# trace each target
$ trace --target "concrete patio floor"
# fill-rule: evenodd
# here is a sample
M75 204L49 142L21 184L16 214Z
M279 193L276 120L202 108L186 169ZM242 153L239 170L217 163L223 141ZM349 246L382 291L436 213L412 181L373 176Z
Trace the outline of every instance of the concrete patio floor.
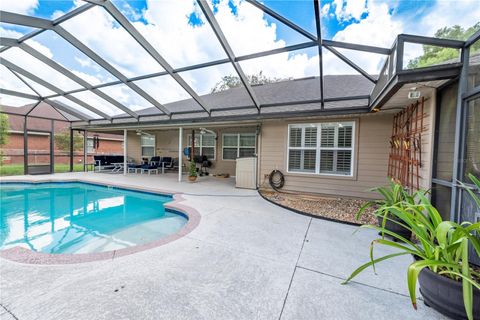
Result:
M198 183L177 182L174 174L153 176L88 173L68 173L48 176L29 176L20 178L35 180L51 179L55 180L78 179L185 193L183 204L194 207L201 215L200 225L185 237L157 248L110 260L69 265L28 265L0 259L0 319L7 319L220 319L415 319L447 319L420 302L417 312L411 307L406 286L406 267L411 261L410 256L378 264L377 276L369 269L348 285L339 284L360 264L369 260L369 242L376 237L375 231L361 230L354 234L356 227L303 216L278 207L264 200L253 190L234 189L232 179L200 178ZM375 254L379 255L392 251L379 247ZM4 181L20 177L0 179Z

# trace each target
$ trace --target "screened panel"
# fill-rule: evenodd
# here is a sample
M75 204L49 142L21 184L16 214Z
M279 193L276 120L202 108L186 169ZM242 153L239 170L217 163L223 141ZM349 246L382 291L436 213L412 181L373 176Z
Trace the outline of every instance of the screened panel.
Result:
M352 97L364 95L368 95L372 90L374 86L374 83L370 81L364 76L350 66L334 54L326 49L323 49L323 71L324 75L323 79L324 89L324 99L330 99ZM339 101L335 107L347 107L351 105L351 102L347 101ZM363 102L363 105L367 105L368 103ZM368 73L368 69L364 71Z
M154 108L151 103L146 100L141 96L125 84L119 84L117 85L109 86L98 89L108 95L130 109L135 111L142 110L150 108ZM155 108L159 113L160 111Z
M480 86L480 40L478 40L470 46L469 56L468 79L468 88L471 89Z
M53 91L43 86L32 80L21 75L18 75L19 77L23 79L23 81L31 87L39 94L43 97L55 95L57 94Z
M253 106L253 103L233 67L230 63L188 71L178 73L195 91L195 92L203 97L207 106L214 109L219 108L230 108L240 106ZM211 93L216 93L213 95L207 95ZM228 95L228 99L224 98Z
M31 89L21 80L13 73L4 66L0 64L0 87L4 89L20 92L29 94L33 95L37 94Z
M113 2L118 9L135 25L140 32L153 46L173 68L177 68L228 58L217 39L213 31L194 1L148 1L142 9L138 8L139 3L135 3L135 6L129 5L125 0L114 0Z
M314 1L295 1L295 10L292 10L292 3L288 1L268 0L263 0L262 3L266 6L271 9L275 12L281 15L310 33L316 35L315 21L314 8ZM288 28L288 26L281 24L277 24L277 29L281 33L283 30L279 28ZM270 16L266 15L267 19Z
M160 103L165 104L177 101L184 100L191 98L189 94L169 75L145 79L133 82L141 88ZM178 105L178 107L169 111L174 111L201 110L201 108L196 102L192 102L192 105L187 105L187 108L181 108L185 105Z
M120 26L103 8L96 6L95 7L72 18L61 24L61 26L111 64L126 76L131 77L139 76L153 73L163 71L162 67L129 35L127 31Z
M88 104L96 109L105 113L110 116L118 115L121 114L125 114L125 112L115 106L97 95L90 91L81 91L83 92L74 93L70 95Z
M214 3L214 9L215 17L219 24L225 36L236 56L240 56L262 51L278 48L309 41L309 39L284 25L275 19L265 14L259 9L245 1L241 2L235 2L232 6L228 0Z
M418 44L405 42L404 44L403 69L413 69L456 63L460 63L460 49Z
M312 48L283 53L247 60L239 62L249 82L262 104L269 104L289 102L293 101L312 100L320 99L319 63L318 54L318 49L314 47ZM289 85L289 90L285 90L285 85ZM290 82L294 79L298 81ZM275 85L270 84L275 83Z
M472 174L479 178L480 178L480 107L480 98L472 100L468 103L467 108L466 115L467 119L466 124L466 132L465 157L464 162L465 164L463 181L471 183L468 177L468 174Z
M81 88L80 85L64 75L19 48L13 47L1 53L0 57L5 59L12 63L42 79L46 80L53 85L64 91L72 90Z
M369 74L377 78L381 71L382 67L383 67L387 57L386 55L373 53L369 52L352 50L340 48L334 48L339 52Z
M95 85L109 82L117 80L112 75L83 53L53 31L48 30L26 41L27 44L50 58L90 84Z
M1 148L3 159L2 163L0 166L0 176L23 175L24 173L24 141L23 137L24 123L24 117L14 115L0 114L0 117L4 117L8 118L9 124L9 129L17 132L11 132L8 136L7 144L2 146ZM9 143L8 141L15 141L15 143Z
M13 96L0 93L0 105L8 106L13 107L22 107L28 105L32 105L36 103L38 101L29 99Z
M454 150L455 131L456 123L457 85L451 85L440 91L439 97L440 103L439 112L437 113L436 136L436 159L433 176L438 179L449 181L452 181Z

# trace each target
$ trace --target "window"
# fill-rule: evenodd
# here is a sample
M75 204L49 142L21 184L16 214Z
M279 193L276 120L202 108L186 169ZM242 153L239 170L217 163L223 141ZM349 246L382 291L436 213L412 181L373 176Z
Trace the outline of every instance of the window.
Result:
M222 156L223 160L234 160L238 158L247 157L251 157L255 155L256 149L256 137L255 133L242 133L238 134L223 134Z
M197 156L201 155L205 156L210 160L215 160L216 150L216 146L215 135L206 133L207 134L195 134L195 146L194 155ZM188 136L188 146L191 147L191 143L192 137L190 133Z
M94 139L92 138L87 138L87 153L94 153Z
M141 148L142 158L149 158L155 156L155 136L146 135L142 135L141 138Z
M289 125L288 154L288 172L299 172L349 176L353 176L353 155L354 133L354 122L340 122L338 123L304 124L298 125Z

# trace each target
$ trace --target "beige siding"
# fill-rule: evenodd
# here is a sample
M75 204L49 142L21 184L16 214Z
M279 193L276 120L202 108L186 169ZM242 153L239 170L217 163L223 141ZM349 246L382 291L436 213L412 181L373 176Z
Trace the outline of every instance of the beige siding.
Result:
M287 173L286 167L287 157L287 142L288 124L293 122L284 121L266 122L262 125L260 158L260 184L266 185L266 176L274 169L278 169L285 173L285 190L336 195L340 195L356 197L372 197L372 193L366 190L379 185L384 185L387 181L388 156L389 152L389 140L391 133L393 115L380 113L356 118L342 118L337 120L341 121L356 120L357 131L355 153L356 157L354 177L336 177L311 174ZM323 120L310 120L307 122L320 122ZM335 119L329 119L325 121L335 121ZM307 123L306 120L300 123Z

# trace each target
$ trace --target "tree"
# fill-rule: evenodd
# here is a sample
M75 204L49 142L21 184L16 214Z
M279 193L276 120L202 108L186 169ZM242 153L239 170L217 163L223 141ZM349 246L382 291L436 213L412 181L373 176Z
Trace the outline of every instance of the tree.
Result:
M4 114L0 114L0 147L5 145L8 141L9 131L9 126L8 115ZM1 148L0 151L0 164L3 164L3 148Z
M242 85L241 79L235 75L228 75L223 77L222 77L220 81L211 89L211 93L221 92L232 88L238 87ZM251 75L247 75L248 83L251 85L257 85L277 82L292 79L290 78L276 78L278 77L271 78L264 75L262 70L257 74Z
M458 49L441 47L439 46L423 45L423 54L420 56L409 61L407 67L409 69L425 67L435 65L450 60L458 59L459 55ZM458 40L466 40L478 30L480 29L480 22L477 22L475 25L467 29L465 29L458 25L450 27L444 27L436 31L435 37L440 38ZM480 42L478 42L472 46L470 50L470 54L480 50Z
M55 144L57 148L63 151L69 151L70 149L70 136L69 132L63 131L65 132L58 133L54 135ZM76 151L81 150L83 147L83 136L79 133L75 131L74 130L73 139L73 150Z

